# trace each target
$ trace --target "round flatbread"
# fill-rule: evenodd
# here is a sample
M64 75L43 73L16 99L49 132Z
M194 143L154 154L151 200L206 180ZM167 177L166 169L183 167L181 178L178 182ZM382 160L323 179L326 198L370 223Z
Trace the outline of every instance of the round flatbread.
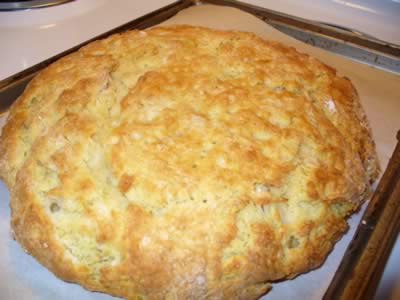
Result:
M320 265L347 227L346 217L361 205L379 171L374 144L356 92L348 79L337 76L335 70L313 58L281 44L264 40L251 33L220 31L192 26L173 26L121 33L90 44L50 65L34 78L23 94L12 106L0 141L0 174L10 190L12 211L11 222L15 237L22 247L61 279L78 283L86 288L130 299L254 299L267 292L272 281L293 277Z

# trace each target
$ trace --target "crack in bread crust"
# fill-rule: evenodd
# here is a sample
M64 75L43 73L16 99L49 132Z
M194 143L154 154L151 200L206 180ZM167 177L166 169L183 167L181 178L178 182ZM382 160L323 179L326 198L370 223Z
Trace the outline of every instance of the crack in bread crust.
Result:
M16 239L31 254L62 279L79 283L87 289L101 291L129 299L254 299L270 290L272 281L295 276L320 265L347 227L346 217L360 207L379 171L375 148L367 122L356 92L349 80L336 76L336 71L313 58L278 43L265 41L250 33L221 31L182 25L122 33L90 44L46 68L28 86L24 93L12 106L0 142L0 175L11 191L12 225Z

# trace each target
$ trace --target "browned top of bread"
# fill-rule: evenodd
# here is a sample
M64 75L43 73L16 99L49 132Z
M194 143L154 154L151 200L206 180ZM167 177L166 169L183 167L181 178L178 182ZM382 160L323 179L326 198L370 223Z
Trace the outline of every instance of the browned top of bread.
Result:
M356 92L349 80L338 76L334 70L311 57L278 43L265 41L251 33L218 31L199 27L175 26L140 31L131 31L94 42L46 68L34 79L12 107L0 141L0 173L11 192L12 225L16 238L24 248L60 278L79 283L88 289L102 291L130 299L221 299L255 299L267 291L271 281L291 277L320 265L335 242L347 228L346 217L360 205L379 171L374 145Z

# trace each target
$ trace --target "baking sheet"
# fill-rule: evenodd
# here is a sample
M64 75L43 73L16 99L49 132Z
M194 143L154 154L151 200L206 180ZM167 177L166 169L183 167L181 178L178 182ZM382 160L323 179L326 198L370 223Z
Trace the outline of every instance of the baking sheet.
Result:
M340 75L349 77L356 87L372 127L382 168L385 168L396 143L395 135L400 126L400 76L384 72L343 58L299 42L279 32L253 16L232 8L205 5L188 8L169 20L164 24L189 24L206 26L223 29L231 29L251 31L267 39L277 40L296 47L299 51L312 54L321 60L337 69ZM10 235L8 202L9 196L5 186L0 183L0 298L5 300L18 299L79 299L86 300L93 299L108 300L116 298L100 293L89 292L75 284L66 283L58 279L23 251ZM272 291L261 299L321 299L335 272L365 208L365 205L362 210L350 219L350 230L337 244L322 267L318 269L299 276L295 279L274 284Z

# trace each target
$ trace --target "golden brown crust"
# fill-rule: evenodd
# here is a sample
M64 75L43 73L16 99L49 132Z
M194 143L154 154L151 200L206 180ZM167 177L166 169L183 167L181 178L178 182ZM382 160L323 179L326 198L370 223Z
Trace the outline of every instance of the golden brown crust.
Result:
M0 174L11 191L12 225L16 238L26 250L62 279L79 283L88 289L102 291L130 299L255 299L267 291L272 281L291 277L320 265L335 242L347 228L346 217L358 208L379 172L375 149L366 118L350 80L337 76L335 71L309 56L275 42L267 42L250 33L218 31L199 27L173 26L118 34L91 44L49 66L34 79L12 107L0 143Z

